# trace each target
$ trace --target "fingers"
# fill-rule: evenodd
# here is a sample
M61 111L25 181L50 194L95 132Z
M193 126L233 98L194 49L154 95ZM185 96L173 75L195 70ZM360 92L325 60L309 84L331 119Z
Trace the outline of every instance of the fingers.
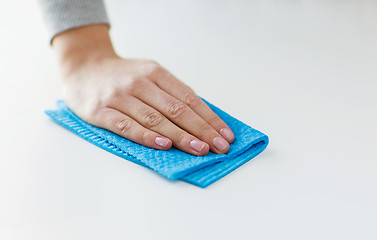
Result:
M227 140L230 144L233 142L235 137L233 133L223 120L214 113L207 104L203 101L195 94L193 90L173 76L168 71L164 70L161 74L157 75L153 75L152 77L157 86L163 90L187 105L197 114L214 128L217 132L221 134L223 138Z
M128 116L114 109L110 108L104 108L99 114L100 123L95 124L101 127L107 129L115 133L136 143L152 148L162 150L166 150L170 149L172 145L172 141L168 138L162 135L148 129L142 126L137 122Z
M190 133L201 140L205 142L209 145L211 151L215 153L226 153L229 149L229 143L213 128L203 119L199 116L190 108L185 104L165 92L152 83L145 82L147 83L143 85L143 88L134 92L135 96L140 99L145 103L160 112L175 124L187 132Z
M191 154L199 156L202 156L207 154L209 150L208 144L202 141L178 127L159 112L153 108L147 105L138 99L133 97L125 97L122 101L118 101L118 103L114 103L114 108L118 109L122 112L138 122L141 125L153 131L154 132L162 134L168 138L172 140L174 147Z

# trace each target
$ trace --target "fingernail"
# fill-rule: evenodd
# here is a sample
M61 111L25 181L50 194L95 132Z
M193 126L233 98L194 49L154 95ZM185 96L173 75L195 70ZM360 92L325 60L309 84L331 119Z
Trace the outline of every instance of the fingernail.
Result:
M223 139L219 137L215 137L213 140L213 143L216 148L220 151L222 151L228 146L228 142L227 142Z
M220 130L220 134L229 141L233 141L234 139L234 135L230 130L226 128L223 128Z
M164 148L166 148L168 145L170 140L166 138L160 137L156 137L155 139L155 143L160 146Z
M192 140L190 143L191 148L198 152L201 152L205 146L205 143L198 140Z

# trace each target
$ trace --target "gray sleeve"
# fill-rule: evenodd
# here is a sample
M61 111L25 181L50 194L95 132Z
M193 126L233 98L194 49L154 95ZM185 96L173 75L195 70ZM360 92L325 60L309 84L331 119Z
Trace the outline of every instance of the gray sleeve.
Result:
M93 24L104 23L109 25L109 22L103 0L39 0L39 2L42 12L43 17L51 40L52 40L54 36L69 29L75 28L87 25Z

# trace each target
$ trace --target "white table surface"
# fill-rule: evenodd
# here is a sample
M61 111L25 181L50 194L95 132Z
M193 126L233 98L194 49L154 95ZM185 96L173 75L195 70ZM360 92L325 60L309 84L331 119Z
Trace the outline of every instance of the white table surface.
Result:
M291 240L316 239L377 239L377 1L332 1L245 1L185 0L181 1L109 0L107 4L112 23L112 35L117 51L123 56L155 59L191 86L202 96L244 122L269 135L271 144L261 155L206 189L202 189L183 182L170 182L151 171L115 156L85 141L54 123L43 113L44 109L55 107L53 102L61 96L58 71L36 3L25 1L8 1L0 7L0 109L0 240L99 239L218 239L287 239Z

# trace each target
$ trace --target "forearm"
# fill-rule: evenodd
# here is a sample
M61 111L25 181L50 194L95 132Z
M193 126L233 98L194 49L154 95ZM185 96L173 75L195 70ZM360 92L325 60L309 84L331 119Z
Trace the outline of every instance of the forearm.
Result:
M53 46L58 59L59 65L64 75L66 75L73 71L80 68L82 64L102 58L115 55L109 36L109 23L105 7L103 0L39 0L42 14L50 36L50 41Z
M95 24L69 30L59 34L54 38L53 47L58 59L59 64L63 74L67 75L81 68L84 64L88 64L100 61L106 58L116 57L109 34L109 29L108 25L102 24Z

